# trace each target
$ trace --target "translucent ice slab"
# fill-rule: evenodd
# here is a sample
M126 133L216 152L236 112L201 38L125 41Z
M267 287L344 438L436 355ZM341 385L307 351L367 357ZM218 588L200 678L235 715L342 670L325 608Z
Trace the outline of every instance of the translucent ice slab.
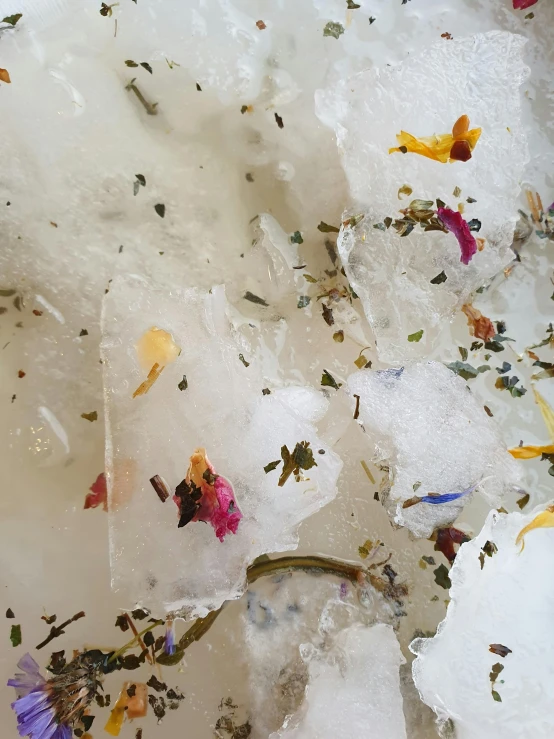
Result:
M503 495L520 482L520 467L507 451L494 422L467 388L463 380L439 362L414 363L403 368L378 371L362 370L350 376L348 386L350 393L360 397L360 418L371 442L377 446L379 458L391 467L391 489L383 501L395 522L410 529L418 537L429 537L436 528L453 522L475 489L483 494L491 505L499 505ZM461 497L432 499L433 494L447 495L464 492ZM430 494L429 501L415 502ZM404 507L408 500L413 504Z
M446 320L466 301L470 293L484 283L514 258L510 247L517 214L517 199L523 167L529 155L520 117L520 86L528 74L522 59L523 37L503 32L493 32L448 41L440 40L422 55L410 57L397 66L363 72L315 95L319 118L334 128L354 202L347 214L359 213L365 217L355 226L342 228L337 245L349 280L361 300L376 337L381 358L390 362L427 355ZM481 227L474 235L485 240L484 246L467 265L460 262L460 249L453 233L425 231L418 226L408 235L401 237L393 227L385 228L384 218L403 218L398 209L407 207L412 199L435 201L438 197L451 209L463 208L465 220L479 219ZM418 138L448 133L461 115L469 115L470 127L483 129L470 160L443 163L410 151L389 153L390 148L398 147L396 136L402 130ZM409 341L407 337L423 329L421 341ZM445 272L446 280L435 284L430 281ZM407 185L406 195L398 191Z
M271 735L271 739L345 739L369 737L381 737L388 739L406 739L406 733L399 676L399 668L404 661L392 627L382 624L367 627L356 624L341 632L336 639L332 649L328 652L316 650L310 645L304 645L302 649L304 659L308 664L309 680L303 704L297 712L287 719L281 731Z
M545 505L528 514L490 512L482 530L474 540L462 545L450 574L452 584L447 615L434 638L414 640L411 648L418 656L413 665L414 679L424 702L433 708L441 719L454 719L457 739L546 739L554 736L554 689L552 656L554 652L554 635L551 615L554 610L554 595L549 576L554 566L554 529L537 528L524 535L524 550L516 540L521 531L545 511Z
M112 584L129 601L154 609L178 610L185 616L201 615L244 592L246 566L261 553L285 551L297 547L297 524L334 498L341 465L339 458L317 438L315 424L325 412L328 403L321 393L307 387L289 387L263 394L267 381L261 374L259 358L231 329L224 289L216 286L210 293L167 286L132 275L114 279L104 305L102 350L104 365ZM243 516L236 534L228 533L221 543L210 526L198 520L178 529L178 510L171 498L162 503L148 480L158 474L166 481L170 495L186 475L190 457L196 448L204 446L216 472L232 484L237 504ZM133 392L145 380L146 370L140 365L134 345L153 327L167 331L182 353L165 368L147 393L133 398ZM283 444L292 452L297 442L309 441L317 465L278 486L283 465L266 473L263 467L280 459Z

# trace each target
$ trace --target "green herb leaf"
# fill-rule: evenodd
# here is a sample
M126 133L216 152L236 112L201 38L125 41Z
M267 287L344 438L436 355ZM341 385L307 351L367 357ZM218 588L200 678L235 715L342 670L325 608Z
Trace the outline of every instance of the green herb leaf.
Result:
M343 330L339 330L333 334L333 340L338 343L343 343L344 341L344 332Z
M154 207L155 211L161 218L165 218L165 212L166 208L164 204L156 204Z
M432 279L430 281L431 284L440 284L446 281L447 280L447 276L443 270L442 272Z
M405 184L404 185L400 187L398 191L397 196L400 201L401 197L401 195L405 195L408 196L412 194L413 190L409 185Z
M337 383L336 381L328 371L324 369L322 374L321 385L324 386L329 386L337 390L342 386L342 383Z
M354 0L347 0L347 9L349 9L351 10L360 8L360 5L352 1Z
M493 699L497 702L502 702L501 696L499 694L496 690L492 690L492 695Z
M526 493L516 502L521 511L528 503L530 499L530 494Z
M239 356L240 361L242 362L245 367L247 367L251 364L250 363L246 361L242 353L240 353Z
M420 328L420 330L412 334L408 335L408 341L411 342L419 342L424 334L424 330Z
M386 227L384 223L381 222L373 224L373 228L376 229L383 231L386 231Z
M304 241L300 231L295 231L290 237L290 242L293 243L298 244L302 244L303 242Z
M437 585L447 590L451 588L451 581L449 577L449 570L444 564L440 564L438 568L434 570L435 581Z
M310 296L299 296L299 298L297 304L297 308L304 308L308 306L310 304L311 300Z
M276 469L281 462L283 460L276 460L278 461L271 462L264 466L264 470L266 474Z
M149 64L145 62L141 62L140 65L141 67L145 69L151 74L153 74L153 72L152 68Z
M2 19L2 23L7 23L13 27L16 25L21 18L23 14L22 13L19 13L8 16L7 16Z
M308 274L303 274L303 276L309 283L313 283L313 284L317 283L317 279L316 279L312 276Z
M321 221L317 227L318 230L323 233L339 233L340 229L334 226L328 224L322 221Z
M457 185L454 189L453 194L454 197L457 198L460 196L462 191L461 190Z
M332 37L338 39L340 35L344 33L345 30L341 23L330 21L326 25L323 30L323 37Z
M334 318L332 309L328 308L325 304L322 304L322 311L323 317L328 326L332 326L334 323Z
M97 410L92 412L88 413L83 413L81 414L81 418L82 418L89 421L89 422L93 422L97 420L98 416Z
M463 361L467 360L468 356L468 350L464 347L458 347L459 352Z
M448 368L456 374L467 380L477 377L478 371L470 365L459 361L455 361L446 365Z
M13 648L19 646L22 642L21 625L12 625L10 632L10 640Z
M181 392L182 391L186 390L188 387L188 381L186 375L185 376L184 374L182 379L178 384L178 388Z
M134 62L133 60L129 59L130 60L125 60L125 65L128 67L138 67L138 63Z
M264 299L256 295L249 291L246 291L242 298L249 301L255 304L261 305L268 308L269 305Z
M278 486L282 487L293 472L297 483L301 478L300 469L308 470L317 465L313 457L313 453L310 447L310 443L306 441L297 443L292 455L285 444L281 449L281 454L283 462L283 470L279 479Z

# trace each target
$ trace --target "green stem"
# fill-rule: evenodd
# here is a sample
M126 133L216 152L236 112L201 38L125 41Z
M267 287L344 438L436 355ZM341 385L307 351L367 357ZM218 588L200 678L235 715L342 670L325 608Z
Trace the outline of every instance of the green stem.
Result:
M287 556L274 559L269 559L252 564L247 570L247 581L249 585L255 582L262 577L281 574L293 571L302 571L316 575L329 574L348 579L355 584L368 574L364 568L337 560L329 558L316 556ZM218 610L210 612L207 616L196 620L179 641L177 651L172 655L162 654L157 659L157 663L168 666L176 665L183 659L185 650L194 642L199 640L211 627L225 606L225 602Z
M158 619L158 621L150 623L150 625L140 632L131 640L122 647L112 654L108 661L108 664L115 660L122 654L134 645L138 638L157 626L164 624L164 621Z

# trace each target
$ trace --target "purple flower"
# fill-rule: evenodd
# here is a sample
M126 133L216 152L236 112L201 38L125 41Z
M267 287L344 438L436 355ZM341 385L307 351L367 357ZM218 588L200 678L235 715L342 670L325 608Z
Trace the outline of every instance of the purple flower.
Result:
M421 498L420 502L435 504L440 504L450 502L458 499L473 492L482 480L480 482L460 492L453 492L441 494L429 494Z
M437 209L437 214L440 220L448 231L452 232L459 242L461 253L461 257L460 261L467 266L477 251L477 243L471 232L467 223L458 211L454 211L449 208L445 207Z
M176 651L175 640L175 628L173 619L168 619L166 622L165 645L165 653L169 655L173 655Z
M16 690L17 700L11 705L17 717L19 735L31 737L31 739L72 739L72 725L79 721L95 694L98 686L97 675L99 664L89 653L83 653L48 680L43 678L35 661L29 654L25 654L17 664L21 671L6 683Z

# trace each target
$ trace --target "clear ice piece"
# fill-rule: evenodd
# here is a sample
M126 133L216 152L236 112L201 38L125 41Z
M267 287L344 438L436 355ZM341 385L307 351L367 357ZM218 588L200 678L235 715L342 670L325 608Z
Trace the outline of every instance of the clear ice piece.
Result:
M289 717L280 731L272 734L270 739L350 739L354 737L381 737L388 739L406 739L406 734L402 696L400 690L399 669L404 660L392 626L377 624L371 627L354 624L341 632L328 652L316 650L310 645L304 645L301 651L308 665L309 679L303 704L296 713Z
M133 275L114 278L104 304L102 349L107 427L106 465L109 484L109 507L112 586L131 602L156 610L178 611L184 616L199 616L244 592L246 567L260 554L297 548L297 525L336 496L336 483L342 464L338 456L317 437L315 423L325 414L328 403L322 393L308 387L285 387L263 395L266 386L259 357L231 327L224 287L214 287L210 293L167 285ZM190 455L198 447L205 447L215 471L231 482L242 516L236 535L228 534L221 543L210 526L198 521L177 529L177 507L170 498L163 505L148 480L159 474L173 491L186 475ZM169 332L181 350L180 356L163 370L147 394L133 398L133 392L146 377L136 355L135 344L153 325ZM277 486L281 467L266 474L263 466L281 459L281 446L286 444L291 452L300 441L310 442L317 465L304 473L304 479L297 483L292 475L282 488ZM187 390L177 387L186 375Z
M520 483L520 466L507 451L495 422L488 417L482 406L468 390L464 381L439 362L411 363L403 368L377 371L361 370L348 378L349 393L360 396L360 419L369 438L376 448L376 460L390 465L391 490L382 499L395 523L408 528L415 536L428 538L436 528L453 523L471 496L471 492L451 501L439 504L422 502L403 509L404 501L434 493L442 494L462 492L480 483L475 490L483 494L490 505L499 505L505 493Z
M548 739L554 735L554 688L552 658L554 651L554 634L551 615L554 611L554 592L549 581L554 565L554 528L538 528L526 534L524 551L516 541L520 531L545 509L546 504L527 514L490 512L480 533L471 541L461 546L450 574L452 584L447 614L433 639L419 639L412 642L411 650L418 655L413 664L413 677L422 699L443 720L454 719L457 739ZM512 651L504 657L488 650L491 644L500 644ZM493 687L490 677L493 665L499 663L503 668ZM482 553L486 542L492 542L498 550L490 557ZM492 690L496 691L501 701L493 699Z
M381 359L390 362L427 356L443 325L475 290L515 258L510 248L517 216L517 200L523 168L528 158L526 139L521 120L519 87L529 72L522 59L523 37L504 32L496 31L436 44L396 66L365 71L316 94L317 115L335 130L354 203L347 214L360 213L365 216L357 226L342 228L337 244L349 281L360 298L375 335ZM454 234L416 228L408 235L401 238L392 226L387 230L382 224L386 217L403 218L399 211L415 199L428 200L442 199L454 211L461 202L466 221L476 218L483 224L476 236L486 240L483 250L477 252L468 266L460 263L460 249ZM419 138L448 133L461 115L469 115L470 127L483 129L469 162L441 163L415 153L388 153L390 147L397 147L396 134L403 130ZM423 329L424 333L420 342L408 342L408 336ZM444 270L448 280L437 285L430 282ZM398 192L404 184L413 189L408 197ZM454 196L455 187L461 190L460 196Z

